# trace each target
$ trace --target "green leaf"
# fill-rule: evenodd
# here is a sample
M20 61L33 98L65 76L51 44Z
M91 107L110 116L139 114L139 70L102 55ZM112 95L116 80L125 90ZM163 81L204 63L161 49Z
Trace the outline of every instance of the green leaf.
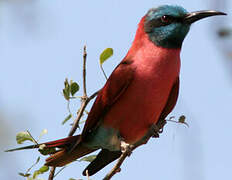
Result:
M185 122L186 118L184 115L181 115L178 120L178 122L184 124L188 127L190 126Z
M63 93L64 97L67 101L71 98L69 98L69 93L64 89L63 88Z
M79 92L80 87L79 86L76 82L72 82L70 86L71 90L71 94L73 97L78 90Z
M34 179L40 174L38 170L34 172L33 175L33 179Z
M62 125L63 125L69 120L72 118L72 114L70 114L63 120Z
M27 174L22 173L18 173L19 175L24 177L28 177L32 174L27 173Z
M49 169L49 167L47 166L43 166L38 170L36 170L33 174L33 179L37 178L38 175L43 174L43 173L48 171Z
M47 129L43 129L40 135L40 137L41 137L49 132L48 131Z
M183 114L181 117L180 115L178 122L181 123L185 123L185 120L186 118Z
M69 85L68 78L65 78L64 84L65 88L68 87L69 87Z
M44 165L45 166L43 166L38 170L42 173L41 174L48 171L49 169L49 167Z
M38 157L34 165L35 165L40 161L40 157Z
M39 136L38 141L37 139L37 143L41 138L42 136L48 133L48 130L47 129L43 129Z
M69 101L70 97L70 87L67 77L64 82L65 89L64 87L63 92L63 94L66 100Z
M92 155L84 157L77 161L81 161L79 162L83 161L92 162L96 157L96 155Z
M19 132L16 136L16 140L18 144L22 144L23 142L28 140L29 141L34 142L32 143L36 143L29 133L26 131L21 131L23 132Z
M113 49L111 48L107 48L101 53L100 58L100 65L101 65L109 58L113 55Z

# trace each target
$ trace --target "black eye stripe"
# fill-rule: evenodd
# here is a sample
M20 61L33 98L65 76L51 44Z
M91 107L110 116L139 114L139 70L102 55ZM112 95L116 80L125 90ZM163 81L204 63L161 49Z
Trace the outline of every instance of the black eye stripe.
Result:
M178 16L178 18L166 15L165 16L166 16L165 19L168 20L164 22L164 21L161 19L165 17L163 16L162 17L157 19L153 19L149 21L146 21L145 24L145 32L149 33L150 32L151 32L153 28L164 26L168 25L174 22L182 22L183 20L183 18L179 18Z
M171 21L173 21L174 18L171 16L165 15L160 18L163 23L167 23Z

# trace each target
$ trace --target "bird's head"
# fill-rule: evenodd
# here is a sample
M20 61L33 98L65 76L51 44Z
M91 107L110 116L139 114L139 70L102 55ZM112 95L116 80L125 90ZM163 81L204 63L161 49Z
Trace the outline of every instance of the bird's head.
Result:
M150 9L146 15L145 17L144 28L145 31L148 35L151 41L155 43L158 47L159 46L166 48L180 48L184 39L188 32L192 23L206 17L218 15L226 15L225 13L216 11L200 11L189 13L183 8L179 6L175 6L166 5L156 8Z

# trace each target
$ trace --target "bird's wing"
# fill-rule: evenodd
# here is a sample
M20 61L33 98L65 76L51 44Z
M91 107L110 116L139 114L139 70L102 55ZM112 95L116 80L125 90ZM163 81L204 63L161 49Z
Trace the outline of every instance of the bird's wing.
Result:
M86 135L97 127L98 127L98 123L104 115L110 108L120 97L126 90L132 81L133 79L134 70L131 65L132 65L133 61L131 60L124 59L115 69L109 78L104 86L100 91L88 115L84 128L82 132L82 137L83 139Z
M179 90L179 77L178 77L173 85L169 95L168 99L164 108L161 114L159 119L162 120L164 120L173 109L175 106L177 101Z
M121 151L111 151L104 149L101 150L101 151L93 161L87 166L83 172L83 175L86 175L86 170L88 170L89 175L93 175L94 174L103 168L107 165L120 157L121 153ZM179 77L178 77L173 85L173 86L169 94L169 96L165 106L160 116L159 120L164 119L165 119L167 115L171 112L175 105L178 97L179 87Z

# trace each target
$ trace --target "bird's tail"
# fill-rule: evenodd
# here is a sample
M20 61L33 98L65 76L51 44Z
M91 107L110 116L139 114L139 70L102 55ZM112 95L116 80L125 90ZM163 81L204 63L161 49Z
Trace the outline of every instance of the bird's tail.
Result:
M56 151L56 152L46 159L46 161L45 165L50 166L63 166L79 158L96 150L97 149L90 149L84 146L82 142L81 141L81 135L76 135L78 136L73 136L57 140L43 143L40 144L27 146L13 149L6 150L5 152L10 152L19 150L30 149L38 148L42 145L44 144L45 146L45 148L51 148L55 147L60 149ZM79 140L79 144L72 150L71 151L69 150L73 148L71 147L78 142Z
M97 149L90 149L85 146L81 143L80 143L71 151L70 151L66 149L60 150L62 151L57 152L46 159L46 161L45 165L50 166L55 166L60 167L65 165L75 160L92 152L96 150Z
M70 146L76 142L81 138L80 135L76 135L78 136L72 136L65 138L53 141L46 142L44 143L31 145L17 148L7 150L4 152L10 152L20 150L31 149L38 148L42 145L44 144L47 147L45 148L50 148L54 147L61 148L69 147Z

